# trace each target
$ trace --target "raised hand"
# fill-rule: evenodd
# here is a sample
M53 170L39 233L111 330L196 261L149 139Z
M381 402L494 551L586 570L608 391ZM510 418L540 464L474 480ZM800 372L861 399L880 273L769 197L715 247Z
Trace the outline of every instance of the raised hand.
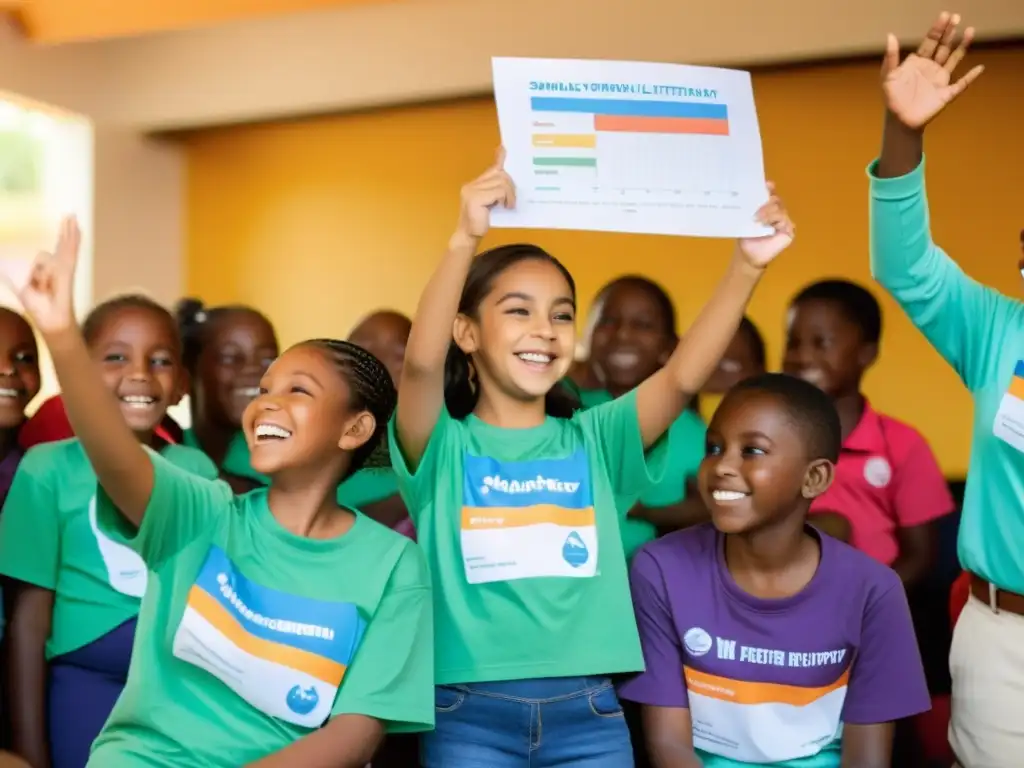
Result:
M965 56L974 35L974 28L967 27L957 41L957 31L961 16L943 12L932 25L920 47L900 64L899 57L899 45L895 36L889 33L882 69L882 85L889 112L905 126L915 130L921 130L983 73L984 67L980 65L974 67L955 82L951 81L953 72Z
M81 233L75 217L67 217L61 223L59 237L53 253L43 252L37 255L26 283L22 285L10 284L22 305L42 334L56 334L75 326L73 304L73 282L81 239Z
M795 227L782 201L775 193L774 183L768 182L769 200L756 212L756 219L763 224L773 227L775 232L770 235L753 238L741 238L738 242L740 250L751 266L762 269L768 265L774 258L792 243L795 236Z
M479 239L485 235L490 227L490 213L492 208L499 204L506 208L515 207L515 189L511 177L504 171L505 151L503 147L498 150L495 163L476 179L463 187L461 191L461 203L458 233Z

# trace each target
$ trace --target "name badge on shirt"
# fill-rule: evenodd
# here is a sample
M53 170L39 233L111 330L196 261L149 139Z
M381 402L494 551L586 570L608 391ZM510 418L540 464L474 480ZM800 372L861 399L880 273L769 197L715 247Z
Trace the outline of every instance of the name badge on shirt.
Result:
M107 572L108 582L115 591L132 597L143 598L146 589L148 578L147 566L139 554L129 547L110 538L99 529L97 517L97 499L94 494L89 505L89 522L98 546L101 557Z
M503 462L490 458L466 455L464 461L463 506L461 520L461 545L467 582L477 584L529 578L562 577L589 578L596 575L598 551L596 521L587 455L581 451L567 458L514 462Z
M295 725L316 729L327 720L346 671L365 632L366 624L355 604L324 601L292 595L253 583L239 572L223 550L213 546L189 594L185 611L173 642L173 655L214 675L257 710Z
M993 430L994 435L1018 450L1024 452L1024 361L1017 361L1016 366L1007 391L1003 396L995 418Z

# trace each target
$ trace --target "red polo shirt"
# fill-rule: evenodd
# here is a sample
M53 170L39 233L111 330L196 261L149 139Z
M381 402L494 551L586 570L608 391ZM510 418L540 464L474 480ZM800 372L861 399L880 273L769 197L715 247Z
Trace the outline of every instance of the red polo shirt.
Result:
M861 419L843 443L833 483L829 490L812 504L811 512L837 512L849 519L852 531L851 545L883 563L891 566L898 554L897 529L924 524L953 511L955 506L944 476L934 455L922 435L909 425L877 412L866 403Z

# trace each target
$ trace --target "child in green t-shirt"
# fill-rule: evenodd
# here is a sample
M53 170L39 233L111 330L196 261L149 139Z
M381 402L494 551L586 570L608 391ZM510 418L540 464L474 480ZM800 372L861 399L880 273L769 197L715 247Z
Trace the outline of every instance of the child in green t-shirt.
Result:
M222 476L237 493L243 493L266 484L266 480L251 468L248 449L241 428L241 421L245 408L258 395L260 379L280 352L274 327L268 319L256 309L243 305L230 305L208 308L198 299L182 299L176 306L177 321L182 340L183 361L190 378L190 408L191 426L184 434L184 442L205 452L219 468Z
M592 365L601 372L605 387L580 391L582 405L589 408L630 392L665 365L678 342L675 306L663 287L648 278L637 275L627 275L615 279L601 290L594 309L596 316L589 346ZM659 532L685 527L707 519L707 512L698 494L687 492L687 486L693 479L704 455L706 425L693 408L693 401L670 426L665 471L661 481L648 488L639 499L629 499L628 509L620 523L626 557L630 560L639 547L655 538Z
M139 443L125 425L91 358L74 319L71 290L80 235L75 220L66 220L55 252L37 258L30 280L17 293L50 348L68 415L102 487L96 506L97 528L116 536L141 557L152 576L141 609L126 688L93 746L88 765L93 768L280 767L323 765L354 768L366 766L386 731L425 730L433 725L433 640L430 584L424 561L416 544L334 501L339 480L361 465L378 446L395 403L395 390L383 365L363 349L339 340L311 340L292 347L276 360L259 382L259 394L245 409L242 422L254 469L270 478L271 486L236 497L226 483L190 475Z
M463 188L459 222L446 253L422 295L409 340L392 431L392 455L401 488L429 562L437 596L436 730L423 738L425 768L534 766L621 767L633 764L630 740L609 675L642 670L643 660L633 614L619 525L620 516L664 471L664 457L651 450L687 406L725 349L767 264L792 241L792 226L780 201L773 196L757 216L776 231L768 237L741 240L721 286L663 367L629 394L583 412L563 384L575 350L575 284L566 267L536 245L509 245L476 255L494 206L513 207L516 195L501 154L492 168Z
M13 749L34 764L56 768L80 768L88 760L89 750L126 683L140 602L147 586L146 564L119 537L100 530L97 523L97 479L79 440L67 439L30 448L17 470L0 518L0 573L14 584L9 643L13 660L5 705L11 714ZM201 451L166 443L155 435L169 407L180 399L186 382L174 320L164 307L141 295L124 295L98 305L84 322L82 333L88 352L87 366L100 369L103 387L117 398L110 420L128 425L135 441L160 451L165 459L186 471L215 479L217 470Z

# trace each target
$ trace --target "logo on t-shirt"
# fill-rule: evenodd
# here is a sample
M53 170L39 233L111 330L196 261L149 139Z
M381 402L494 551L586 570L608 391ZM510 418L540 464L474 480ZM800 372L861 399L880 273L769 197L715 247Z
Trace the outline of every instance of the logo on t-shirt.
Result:
M685 633L683 639L686 650L693 656L703 656L712 648L712 639L709 633L699 627L693 627Z
M890 483L892 476L892 471L889 463L883 456L873 456L866 461L864 467L864 478L870 485L876 488L884 488Z
M562 554L564 558L572 567L577 568L585 564L589 557L589 553L585 543L578 533L574 531L568 535L563 546Z
M563 577L595 577L598 556L596 520L588 459L585 450L564 458L506 461L466 454L464 458L463 499L460 539L467 582L477 584L528 578Z
M304 690L301 686L296 685L289 692L286 699L287 706L294 712L300 715L307 715L314 710L319 702L319 696L314 686Z
M173 655L214 675L256 710L293 724L312 728L319 727L328 718L343 677L365 632L366 623L353 603L323 601L285 593L257 584L242 574L221 548L213 546L188 595L185 611L173 641Z

